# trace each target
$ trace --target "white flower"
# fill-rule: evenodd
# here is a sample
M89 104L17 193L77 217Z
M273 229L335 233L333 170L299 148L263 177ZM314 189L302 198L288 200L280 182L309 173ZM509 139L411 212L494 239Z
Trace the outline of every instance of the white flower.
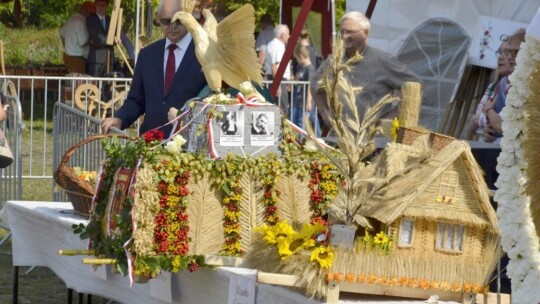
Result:
M177 135L173 137L173 139L168 142L167 143L165 147L168 152L173 153L180 153L182 149L182 147L186 142L186 141L181 135Z
M252 82L246 81L242 83L241 83L239 87L240 92L245 96L247 97L251 95L253 93L254 89L254 88L251 83Z
M176 153L180 152L180 148L177 143L173 141L168 141L165 147L168 152L172 153Z
M186 143L186 139L182 136L179 134L173 137L173 141L175 142L181 147Z
M510 259L507 269L507 273L512 281L512 300L516 303L540 303L540 293L536 292L540 284L540 248L530 213L530 198L524 195L523 190L528 177L523 174L527 165L524 156L522 146L523 142L524 120L523 106L525 102L531 102L529 96L537 92L531 92L528 81L533 70L540 68L540 42L527 35L527 42L523 45L516 59L517 65L510 79L512 86L508 95L506 105L502 113L504 135L501 141L501 153L498 159L497 169L499 177L496 183L497 189L494 199L498 204L497 213L499 220L502 247Z
M313 142L314 141L309 140L305 143L304 148L304 150L307 152L314 152L318 151L317 145ZM324 144L325 142L323 139L319 138L315 139L321 144Z

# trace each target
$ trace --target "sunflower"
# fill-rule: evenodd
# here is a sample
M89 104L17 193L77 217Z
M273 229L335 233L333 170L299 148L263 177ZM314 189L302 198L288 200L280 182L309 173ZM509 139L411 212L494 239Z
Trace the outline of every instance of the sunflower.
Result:
M375 236L373 240L374 244L378 245L380 244L384 244L388 243L389 239L387 235L383 232L381 231Z
M279 239L282 238L288 238L294 236L292 235L297 235L297 232L286 222L288 221L282 221L277 224L268 228L262 228L261 230L265 229L265 235L263 238L267 243L272 244L276 244Z
M279 238L277 241L277 245L279 256L280 254L281 259L285 259L295 253L295 251L292 247L294 246L291 246L294 241L292 238Z
M326 229L324 225L318 222L311 224L307 224L302 227L302 230L298 236L298 238L304 239L303 240L303 242L302 247L306 249L310 249L314 247L316 244L315 236L316 237L320 234L325 232Z
M333 250L329 247L322 247L322 246L314 249L311 254L310 261L310 262L315 261L319 263L320 267L327 269L329 269L331 266L333 262L334 258L334 254Z

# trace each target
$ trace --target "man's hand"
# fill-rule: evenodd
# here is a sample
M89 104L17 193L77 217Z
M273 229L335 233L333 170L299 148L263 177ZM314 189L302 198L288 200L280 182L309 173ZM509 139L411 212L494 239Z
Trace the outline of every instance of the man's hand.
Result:
M114 117L110 118L106 118L101 122L102 133L108 133L110 128L113 127L120 129L122 124L122 120L118 118Z
M168 121L171 121L176 118L178 111L179 110L173 107L171 107L168 112L167 117L168 117Z

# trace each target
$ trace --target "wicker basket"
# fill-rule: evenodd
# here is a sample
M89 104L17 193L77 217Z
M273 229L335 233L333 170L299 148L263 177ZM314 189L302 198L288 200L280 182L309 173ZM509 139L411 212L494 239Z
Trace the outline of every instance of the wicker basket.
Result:
M79 178L75 173L73 169L67 165L70 157L78 148L90 142L115 136L121 138L126 138L128 137L116 134L102 134L89 137L71 147L64 155L54 175L54 179L59 186L66 191L66 193L74 208L75 212L83 216L89 216L91 209L92 201L94 194L94 189L93 185L86 181Z

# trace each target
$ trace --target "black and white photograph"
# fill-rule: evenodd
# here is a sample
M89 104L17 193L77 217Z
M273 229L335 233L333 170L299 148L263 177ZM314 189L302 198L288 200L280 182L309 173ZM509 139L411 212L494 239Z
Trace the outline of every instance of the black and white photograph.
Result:
M274 112L268 111L252 111L251 137L251 146L270 146L274 145L274 131L275 119Z
M222 116L219 122L220 130L220 146L243 146L244 122L244 112L240 111L224 111Z

